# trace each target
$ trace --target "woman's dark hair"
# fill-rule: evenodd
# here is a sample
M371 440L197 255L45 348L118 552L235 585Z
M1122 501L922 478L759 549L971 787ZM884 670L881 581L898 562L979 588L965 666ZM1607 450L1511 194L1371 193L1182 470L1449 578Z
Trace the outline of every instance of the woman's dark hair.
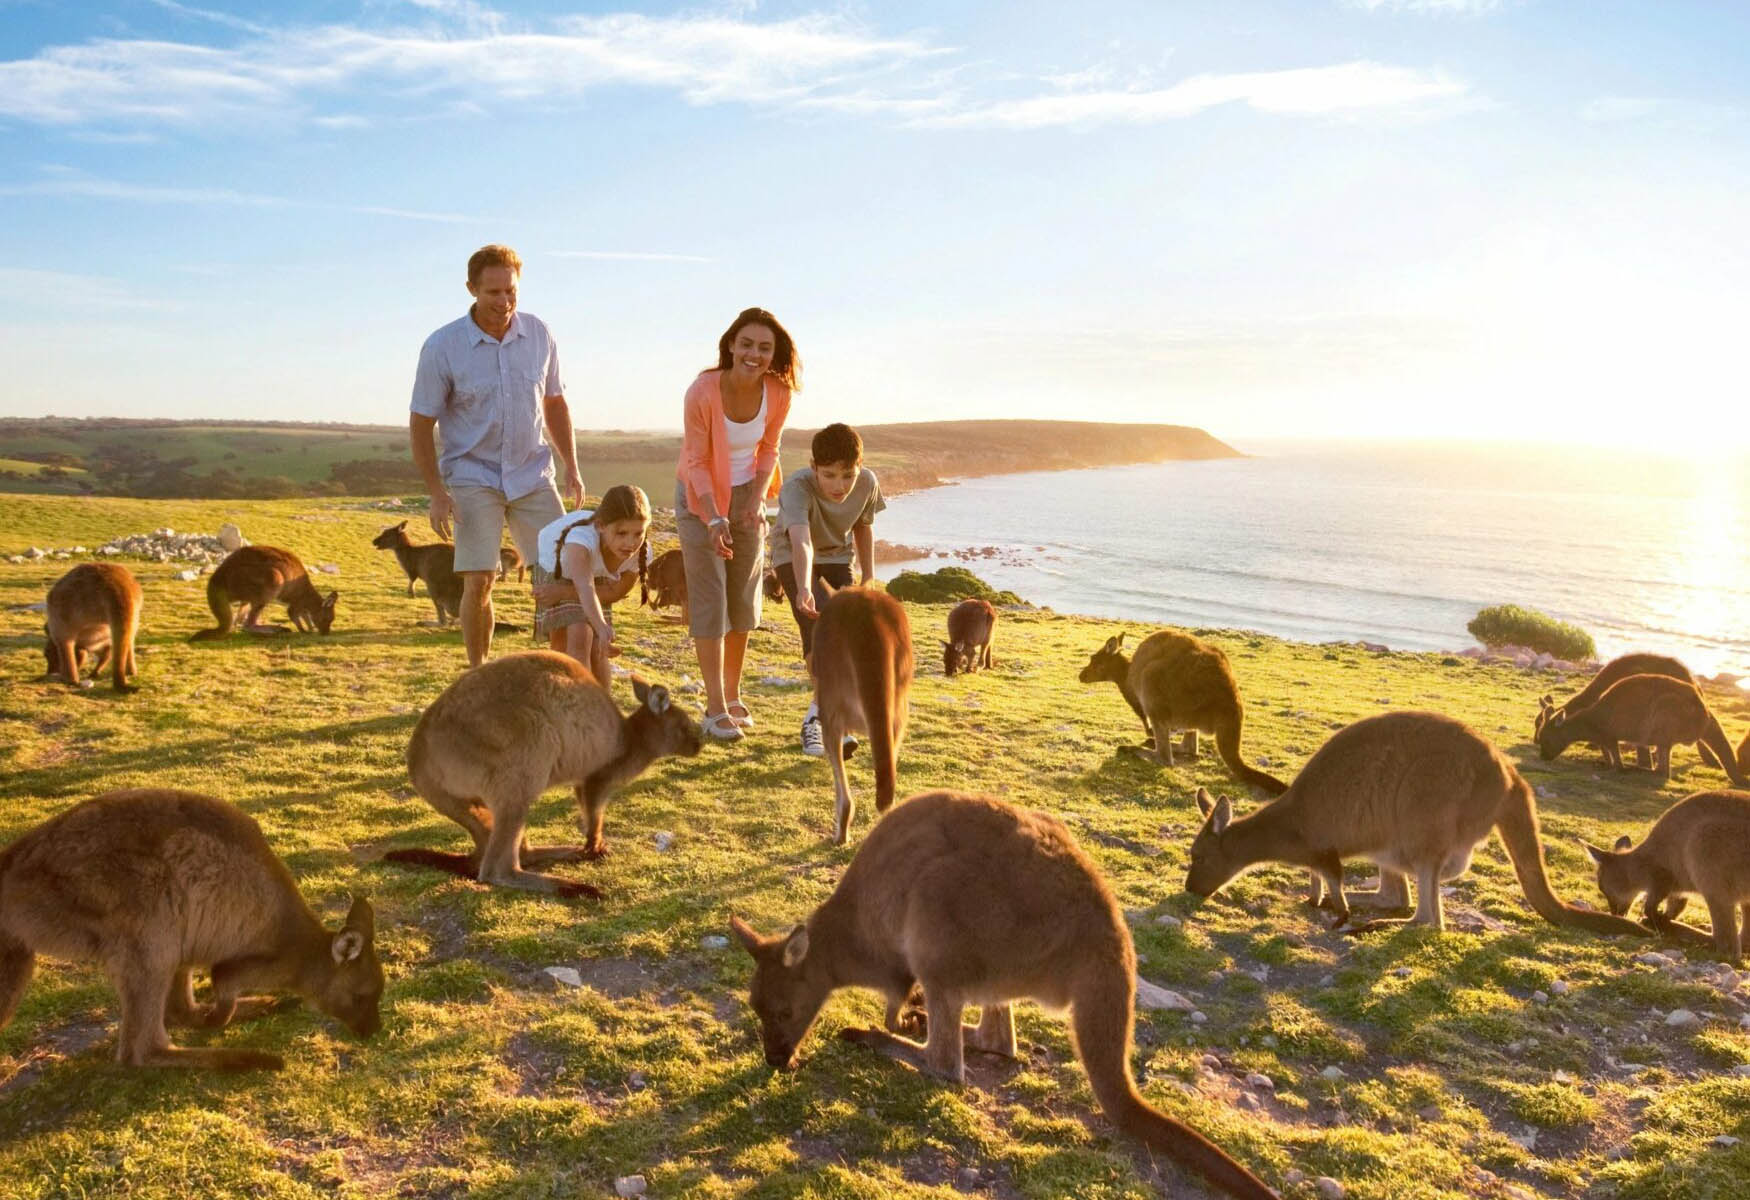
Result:
M791 336L769 311L757 307L743 309L719 339L718 369L727 370L732 364L732 347L737 334L747 325L762 324L772 329L775 343L773 357L768 373L777 376L793 391L801 391L801 361Z

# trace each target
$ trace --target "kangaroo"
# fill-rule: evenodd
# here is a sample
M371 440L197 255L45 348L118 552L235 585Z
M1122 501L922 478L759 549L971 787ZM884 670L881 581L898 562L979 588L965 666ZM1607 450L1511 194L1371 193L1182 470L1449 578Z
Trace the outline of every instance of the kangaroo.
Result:
M73 807L27 832L0 853L0 1028L8 1023L32 974L35 954L101 963L118 992L122 1010L115 1057L125 1065L281 1070L281 1056L258 1050L176 1048L169 1043L165 1021L217 1029L238 1015L240 994L247 988L290 988L363 1037L376 1032L384 977L374 951L374 913L368 901L357 897L341 931L329 933L316 918L254 820L224 800L172 788L113 791ZM191 968L210 969L213 1001L199 1006L192 995ZM256 998L242 1003L251 1014L270 1003Z
M1070 1012L1076 1050L1101 1107L1116 1127L1206 1177L1230 1196L1259 1200L1276 1195L1254 1175L1199 1133L1148 1105L1137 1090L1129 1065L1136 980L1133 943L1117 903L1097 869L1057 818L987 797L940 791L912 796L871 830L831 896L789 934L764 937L736 916L731 930L755 961L750 1000L759 1021L765 1060L774 1069L794 1069L799 1048L828 997L841 987L867 987L885 994L887 1029L847 1029L840 1035L955 1083L964 1083L965 1047L1015 1058L1017 1047L1010 1003L1023 998ZM914 986L920 985L927 1012L925 1044L898 1036ZM963 1028L961 1016L968 1003L983 1006L979 1025Z
M1712 927L1712 946L1735 965L1742 966L1743 936L1750 936L1750 794L1732 790L1694 793L1671 806L1658 818L1639 847L1631 848L1631 838L1622 836L1610 851L1585 843L1585 848L1597 867L1597 880L1612 912L1622 916L1643 893L1645 918L1662 931L1681 933L1703 941L1710 940L1698 930L1674 923L1690 895L1700 894L1708 906ZM1740 931L1740 912L1746 925L1744 935Z
M993 667L992 648L996 611L987 600L972 598L958 603L947 616L949 639L942 641L944 673L948 677L960 672L969 673L981 666L986 669Z
M434 607L439 625L459 618L463 584L462 578L454 571L454 545L447 542L415 544L405 532L406 520L381 531L371 542L375 548L392 551L407 576L407 596L413 596L415 581L423 581ZM503 563L501 558L500 578L503 574Z
M519 551L513 546L501 546L499 552L500 565L498 570L497 579L503 581L511 570L516 570L518 583L524 579L526 567Z
M809 667L815 681L818 710L835 788L835 845L845 845L855 806L844 767L844 739L852 732L868 734L874 765L877 813L885 813L894 801L897 759L909 713L909 692L914 670L909 621L902 605L884 592L862 586L834 590L825 584L829 593L814 630Z
M47 594L44 650L48 676L60 675L71 687L91 686L80 678L87 653L94 656L94 676L109 662L114 690L127 693L138 689L126 679L137 674L134 652L142 604L142 588L128 568L111 562L78 565L55 582Z
M384 859L433 867L489 884L572 897L603 895L596 887L527 869L556 862L598 858L608 853L602 827L607 803L615 791L664 755L697 756L703 736L696 722L671 703L667 689L633 678L639 708L623 717L608 692L582 664L564 654L541 650L506 655L471 669L453 683L422 713L407 748L410 780L428 804L469 831L475 850L467 856L427 849L394 850ZM544 790L558 783L573 783L587 842L583 845L530 849L524 834L529 812Z
M647 570L647 582L648 594L645 601L653 610L676 606L681 609L680 621L685 622L688 616L688 596L682 552L678 548L668 550L654 559Z
M1185 890L1207 898L1244 870L1270 860L1310 867L1329 889L1334 929L1346 925L1351 911L1342 889L1342 858L1356 855L1417 880L1417 906L1410 923L1445 929L1439 884L1467 871L1474 848L1497 828L1531 907L1551 923L1604 933L1645 934L1646 930L1632 921L1567 905L1554 895L1547 880L1532 789L1496 748L1460 721L1431 712L1393 712L1361 720L1334 734L1305 765L1285 793L1248 816L1236 818L1227 796L1213 802L1203 788L1196 797L1207 819L1193 843ZM1375 921L1355 931L1403 922Z
M1695 685L1662 675L1632 675L1610 686L1590 707L1550 717L1538 735L1539 754L1546 762L1559 756L1566 747L1580 740L1613 747L1619 740L1652 747L1656 769L1662 782L1670 781L1672 745L1698 743L1707 746L1736 787L1750 787L1750 780L1738 765L1734 748Z
M1696 681L1687 667L1676 658L1648 653L1633 653L1617 657L1606 664L1582 691L1558 707L1550 694L1539 700L1540 711L1534 722L1534 741L1541 734L1546 724L1559 714L1564 718L1593 704L1616 682L1635 674L1663 675L1692 684ZM1600 742L1598 746L1609 766L1623 768L1618 745ZM1636 748L1638 765L1643 769L1651 767L1650 747L1639 744ZM1714 753L1704 745L1698 748L1708 766L1719 767L1720 763Z
M321 634L329 634L339 593L331 590L324 599L312 585L301 561L290 551L267 545L248 545L230 553L209 578L207 593L208 604L218 623L216 628L197 632L190 640L206 640L230 635L234 627L234 605L247 604L243 629L255 634L277 634L285 632L283 626L259 624L260 612L277 599L285 603L294 625L303 632L313 628Z
M1195 758L1199 731L1215 735L1218 754L1237 778L1271 796L1279 795L1288 786L1272 775L1246 764L1239 751L1245 711L1233 673L1222 650L1194 637L1172 631L1160 631L1142 641L1131 660L1122 654L1123 633L1113 636L1094 654L1079 676L1082 683L1114 682L1141 720L1153 744L1136 751L1168 768L1175 766L1171 732L1175 727L1187 729L1186 748Z

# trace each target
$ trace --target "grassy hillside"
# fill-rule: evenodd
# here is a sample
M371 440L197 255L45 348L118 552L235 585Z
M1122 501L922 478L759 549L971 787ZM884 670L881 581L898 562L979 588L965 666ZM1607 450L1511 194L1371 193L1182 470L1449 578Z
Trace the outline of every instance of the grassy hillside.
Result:
M431 610L368 540L390 517L360 501L221 503L0 496L0 552L83 543L161 526L210 531L233 519L249 536L340 567L336 634L189 644L207 620L200 582L177 582L174 564L134 564L147 594L139 695L71 691L41 680L40 614L23 611L69 563L0 564L0 842L89 795L121 786L176 785L227 796L257 818L319 912L337 924L353 891L374 897L388 982L382 1032L363 1043L303 1006L216 1034L176 1032L183 1042L271 1047L289 1062L283 1076L124 1071L111 1063L116 1001L95 969L44 960L13 1023L0 1034L0 1194L9 1197L599 1196L636 1171L657 1197L1134 1197L1206 1194L1114 1132L1098 1113L1059 1018L1019 1007L1020 1062L969 1055L971 1088L943 1087L833 1035L882 1015L875 996L846 992L829 1005L792 1075L766 1069L745 994L749 960L718 942L731 912L778 931L824 899L870 826L867 760L852 760L863 805L849 848L832 848L829 772L794 748L807 693L788 615L772 611L752 643L747 694L761 725L748 742L657 765L608 811L609 859L565 869L606 889L600 903L543 899L376 861L388 847L466 843L408 790L402 755L415 718L462 664L458 633L421 627ZM1140 732L1114 688L1078 685L1075 671L1120 623L1005 611L992 672L949 680L924 652L900 771L902 793L943 786L990 791L1061 815L1102 868L1131 917L1143 975L1192 998L1207 1021L1168 1011L1140 1015L1134 1061L1149 1099L1217 1139L1293 1198L1313 1197L1315 1176L1333 1176L1355 1200L1540 1196L1728 1200L1750 1179L1750 1080L1730 1070L1750 1060L1743 999L1701 976L1702 957L1651 968L1635 957L1662 947L1554 930L1528 911L1497 841L1485 844L1447 903L1455 931L1333 936L1300 904L1301 872L1264 868L1203 905L1181 892L1197 784L1232 793L1227 772L1208 757L1166 773L1113 752ZM1633 834L1685 792L1726 783L1683 748L1672 785L1609 774L1586 752L1545 765L1527 741L1537 696L1571 681L1435 655L1377 654L1215 631L1247 694L1249 754L1286 776L1337 726L1386 708L1435 707L1463 717L1515 757L1538 790L1556 890L1598 903L1577 839ZM678 627L621 605L622 661L673 684L694 668ZM531 841L576 840L571 793L555 789L536 809ZM1750 720L1743 694L1709 693L1734 737ZM932 647L946 608L911 607L916 643ZM547 966L576 967L586 987L555 985ZM500 614L526 621L528 604L512 587ZM1679 1007L1702 1017L1688 1029L1664 1022Z

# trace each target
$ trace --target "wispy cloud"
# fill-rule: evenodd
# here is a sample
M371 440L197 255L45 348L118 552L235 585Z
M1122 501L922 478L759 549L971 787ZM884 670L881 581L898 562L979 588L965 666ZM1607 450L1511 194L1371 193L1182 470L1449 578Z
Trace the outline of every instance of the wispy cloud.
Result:
M264 34L272 32L269 27L223 12L199 8L179 3L175 0L147 0L154 6L177 15L200 20L251 33Z
M75 174L57 173L53 178L21 183L0 183L0 196L60 196L134 201L139 202L262 208L293 208L345 212L427 222L464 223L482 219L461 214L429 212L382 206L320 202L219 188L188 188L135 184Z
M551 252L557 258L621 261L679 262L690 263L711 263L713 259L703 256L676 253L582 250L563 250Z
M16 298L28 295L33 307L64 307L86 311L93 310L170 311L179 305L162 297L138 295L120 280L105 277L27 268L0 267L0 294Z
M1137 90L1065 91L1000 102L920 119L922 124L963 127L1002 127L1020 129L1104 123L1150 123L1188 117L1220 105L1242 103L1256 110L1279 115L1319 116L1385 109L1397 110L1464 97L1469 87L1442 74L1361 61L1334 66L1245 73L1197 75L1165 89Z
M1370 11L1384 10L1468 16L1483 15L1505 7L1505 0L1344 0L1345 6Z

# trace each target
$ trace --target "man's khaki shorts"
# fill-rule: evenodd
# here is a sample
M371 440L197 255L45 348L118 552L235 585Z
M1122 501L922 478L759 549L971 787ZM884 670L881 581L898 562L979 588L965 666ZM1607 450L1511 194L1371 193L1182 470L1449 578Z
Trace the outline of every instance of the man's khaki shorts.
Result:
M455 541L454 569L458 572L489 571L496 573L499 567L499 550L506 525L519 552L527 563L536 562L537 538L540 530L564 514L565 510L556 489L550 484L508 502L498 489L467 485L451 487Z

